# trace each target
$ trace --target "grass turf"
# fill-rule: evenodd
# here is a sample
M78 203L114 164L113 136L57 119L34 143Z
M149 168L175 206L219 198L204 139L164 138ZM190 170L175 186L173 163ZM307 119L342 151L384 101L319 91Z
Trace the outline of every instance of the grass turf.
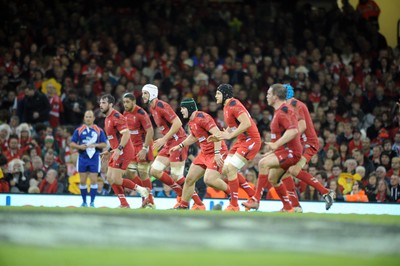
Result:
M400 254L382 255L358 254L323 254L316 252L289 252L268 250L251 252L237 251L219 251L208 249L190 250L180 251L147 247L142 249L123 247L103 247L77 246L59 246L52 248L33 245L18 245L14 243L4 243L0 244L0 265L10 266L27 265L38 265L42 266L53 265L61 266L66 265L116 265L121 264L146 266L144 265L203 266L214 265L218 266L233 265L249 266L256 265L322 265L327 266L350 265L354 266L385 265L400 265ZM217 211L210 211L204 212L165 210L131 209L86 208L32 207L0 207L0 215L11 215L15 213L32 215L49 214L89 214L113 216L147 216L151 217L162 216L188 216L207 217L221 219L228 219L233 216L247 218L274 218L279 217L296 222L300 220L315 220L344 222L357 224L364 223L373 225L377 224L393 226L400 226L400 216L380 215L332 214L321 214L311 213L299 214L256 212L249 212L229 213Z
M173 215L183 216L226 217L232 216L239 217L284 217L290 219L311 219L339 221L344 222L381 224L388 225L395 225L400 226L400 216L388 215L347 214L343 214L299 213L260 212L234 212L212 211L198 211L176 210L164 210L142 209L130 209L108 208L79 208L73 207L69 208L61 207L32 207L28 206L24 207L20 207L0 206L0 213L14 213L12 212L37 214L42 213L83 213L113 215L164 215L168 216Z
M286 266L287 265L305 265L310 266L315 265L334 266L343 265L362 266L385 265L399 265L399 256L392 255L380 256L371 256L359 254L349 255L327 255L304 253L295 253L273 252L269 251L261 252L235 252L206 250L178 252L180 251L152 250L151 248L139 250L134 250L125 248L119 249L112 248L107 249L83 247L85 248L73 248L69 247L52 249L28 246L0 245L0 265L15 266L38 265L42 266L53 265L61 266L78 265L95 265L99 266L104 265L138 265L142 266L153 265L196 266L206 266L210 265L223 266L232 266L239 265L243 266L262 265Z

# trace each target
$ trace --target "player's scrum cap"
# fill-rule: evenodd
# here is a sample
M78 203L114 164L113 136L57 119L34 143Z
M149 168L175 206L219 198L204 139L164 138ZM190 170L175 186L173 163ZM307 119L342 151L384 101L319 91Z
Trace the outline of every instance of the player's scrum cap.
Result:
M229 84L222 84L218 86L217 91L220 91L222 93L223 97L223 102L224 104L225 100L233 97L233 87Z
M188 98L190 99L183 99L180 105L182 107L184 107L188 109L188 116L190 117L192 113L198 110L197 105L193 98Z
M149 97L149 101L151 101L156 98L158 97L158 90L157 86L156 86L152 84L147 84L142 88L142 92L144 91L148 92L150 96Z
M289 100L294 97L294 88L289 84L283 84L283 86L287 89L287 93L286 100Z

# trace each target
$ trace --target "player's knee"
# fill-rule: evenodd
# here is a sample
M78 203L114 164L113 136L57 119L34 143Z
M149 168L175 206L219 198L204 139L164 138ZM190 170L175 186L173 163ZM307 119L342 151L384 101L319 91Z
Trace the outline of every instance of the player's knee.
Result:
M265 164L259 164L259 173L262 174L268 174L269 168L269 166Z
M271 184L272 186L276 186L278 184L277 179L271 176L270 177L269 175L268 180Z
M128 171L132 172L137 173L138 169L138 167L137 163L133 162L129 163L128 167Z
M171 175L172 177L181 178L184 174L184 165L179 165L181 166L175 166L171 167Z
M149 168L150 168L149 164L145 163L147 164L140 164L139 162L138 166L138 170L139 174L142 179L146 179L148 177L149 173Z
M110 185L113 185L115 182L114 178L110 176L107 176L107 180Z
M195 178L191 176L187 176L185 180L185 183L183 184L190 186L195 185L196 181L196 180Z
M156 160L157 161L154 161L150 169L150 174L155 177L160 178L163 172L166 168L167 166L160 162Z
M214 177L208 176L204 176L204 181L206 185L210 186L214 186L215 182L216 184L216 179Z

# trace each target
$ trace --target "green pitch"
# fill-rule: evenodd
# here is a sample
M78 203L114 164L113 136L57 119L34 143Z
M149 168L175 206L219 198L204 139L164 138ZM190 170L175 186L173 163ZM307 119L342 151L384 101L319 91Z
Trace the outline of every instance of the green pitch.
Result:
M228 213L217 211L209 211L203 212L130 209L51 208L39 207L0 207L0 223L2 227L0 234L0 266L25 265L61 265L170 265L177 266L240 265L244 266L261 265L316 265L320 266L363 265L400 265L400 252L398 248L400 241L400 217L386 215L298 214L250 212ZM95 240L89 241L95 235Z
M18 265L58 266L87 265L109 266L114 265L136 265L147 266L160 265L183 266L205 266L209 265L222 266L243 265L241 266L264 265L284 266L291 265L320 265L329 266L350 265L355 266L392 265L399 265L399 256L383 256L381 255L372 257L367 255L325 255L305 253L295 253L273 252L268 251L262 252L230 252L226 251L218 252L210 250L192 251L176 251L154 250L150 248L139 250L124 249L76 248L46 248L18 246L8 246L0 245L0 265L5 265L9 266Z

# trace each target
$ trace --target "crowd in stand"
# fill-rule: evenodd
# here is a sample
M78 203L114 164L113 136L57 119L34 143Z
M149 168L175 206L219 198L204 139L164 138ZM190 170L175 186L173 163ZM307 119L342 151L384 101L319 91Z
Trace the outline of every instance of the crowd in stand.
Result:
M0 164L5 177L0 179L0 192L29 193L66 193L79 194L79 177L76 172L76 151L69 149L72 131L81 124L85 110L94 110L97 125L103 126L105 116L99 111L98 100L101 95L110 93L117 99L116 108L123 111L121 97L126 92L132 92L140 102L141 90L144 84L151 83L159 87L159 98L170 103L181 118L179 103L184 98L195 98L200 110L210 113L222 130L224 126L222 107L217 105L215 99L216 86L224 82L234 86L234 94L246 107L257 125L263 141L269 140L273 109L267 105L265 97L269 86L275 83L290 83L295 89L295 97L307 104L320 140L320 150L307 167L309 172L327 187L336 191L338 201L400 202L400 113L399 109L400 83L400 47L389 47L379 29L376 17L365 16L362 9L354 8L345 1L342 10L335 5L324 8L317 8L307 4L298 5L296 1L251 1L247 4L221 3L210 1L149 1L133 7L107 1L52 1L38 0L28 2L8 1L0 12L3 22L0 26ZM263 148L257 158L247 165L243 173L251 183L256 184L258 161L264 152ZM322 200L319 194L310 187L299 182L298 189L302 200ZM107 185L102 182L97 192L102 195L108 195ZM160 189L160 195L168 196L171 192ZM273 193L267 193L266 198L274 198ZM213 191L209 190L207 195L212 197Z

